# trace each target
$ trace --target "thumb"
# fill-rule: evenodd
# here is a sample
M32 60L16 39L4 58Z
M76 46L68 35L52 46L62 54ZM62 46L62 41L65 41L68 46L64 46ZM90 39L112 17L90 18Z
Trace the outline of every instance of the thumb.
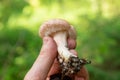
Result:
M53 39L49 37L45 37L43 40L43 45L40 53L32 67L25 77L25 79L23 80L45 80L52 65L57 55L57 48L55 43Z

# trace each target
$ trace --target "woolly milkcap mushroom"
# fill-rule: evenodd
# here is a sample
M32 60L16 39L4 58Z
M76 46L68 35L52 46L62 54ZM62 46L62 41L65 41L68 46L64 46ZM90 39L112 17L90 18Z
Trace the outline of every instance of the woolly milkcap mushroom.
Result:
M80 64L80 59L75 55L70 52L67 46L67 38L70 37L74 39L76 39L76 33L74 29L67 21L60 19L54 19L49 21L48 21L42 24L39 31L39 34L42 38L46 36L51 36L55 41L56 42L59 55L58 58L60 63L63 68L62 69L62 73L66 74L66 75L75 73L79 71L80 70L81 62Z
M70 33L69 30L71 27L69 23L67 21L59 19L53 19L55 20L51 20L47 22L46 22L41 26L40 31L40 35L41 37L48 36L52 36L56 43L58 47L58 51L60 56L66 61L69 61L67 60L71 57L69 56L76 56L74 55L70 52L69 51L67 47L67 38L68 36L73 37L75 36L70 36L69 33Z

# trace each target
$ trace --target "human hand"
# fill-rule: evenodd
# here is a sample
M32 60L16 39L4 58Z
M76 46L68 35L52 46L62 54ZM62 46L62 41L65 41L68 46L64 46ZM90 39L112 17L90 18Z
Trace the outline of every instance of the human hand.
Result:
M53 39L49 37L45 37L43 40L43 45L41 49L40 53L37 58L32 67L28 72L25 77L24 80L50 80L50 76L57 73L60 73L61 69L58 62L56 58L58 54L57 52L57 48L56 44ZM70 77L74 80L88 80L89 76L88 78L88 73L86 69L84 67L79 71L81 72L79 72L75 75L74 75ZM73 49L76 47L76 43L75 40L71 39L68 39L68 46L70 50L72 53L77 55L77 52Z

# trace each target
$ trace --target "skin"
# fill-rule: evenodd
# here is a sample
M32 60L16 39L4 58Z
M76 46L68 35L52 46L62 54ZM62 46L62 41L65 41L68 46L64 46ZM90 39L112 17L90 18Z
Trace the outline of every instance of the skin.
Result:
M57 52L57 48L56 44L52 38L48 37L44 37L43 40L43 45L41 49L40 53L37 58L33 65L26 75L25 76L24 80L49 80L51 75L58 73L60 73L61 69L60 71L60 67L59 64L56 58L58 54ZM83 67L78 73L70 77L74 80L88 80L89 77L88 74L87 70ZM69 38L68 41L68 46L70 50L73 54L77 55L77 52L74 50L76 46L76 44L75 40Z

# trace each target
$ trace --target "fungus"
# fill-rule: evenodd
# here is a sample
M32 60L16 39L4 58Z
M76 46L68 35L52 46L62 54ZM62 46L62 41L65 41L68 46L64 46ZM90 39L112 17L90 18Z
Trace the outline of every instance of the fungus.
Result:
M88 61L80 59L75 55L70 52L69 49L67 45L67 38L69 37L75 39L76 39L76 32L72 26L66 21L61 19L54 19L49 21L48 21L42 24L39 31L39 35L43 38L43 37L48 36L52 37L55 41L56 42L59 55L58 54L58 59L62 68L62 74L68 75L76 73L79 71L80 71L81 67L85 64L89 63Z

